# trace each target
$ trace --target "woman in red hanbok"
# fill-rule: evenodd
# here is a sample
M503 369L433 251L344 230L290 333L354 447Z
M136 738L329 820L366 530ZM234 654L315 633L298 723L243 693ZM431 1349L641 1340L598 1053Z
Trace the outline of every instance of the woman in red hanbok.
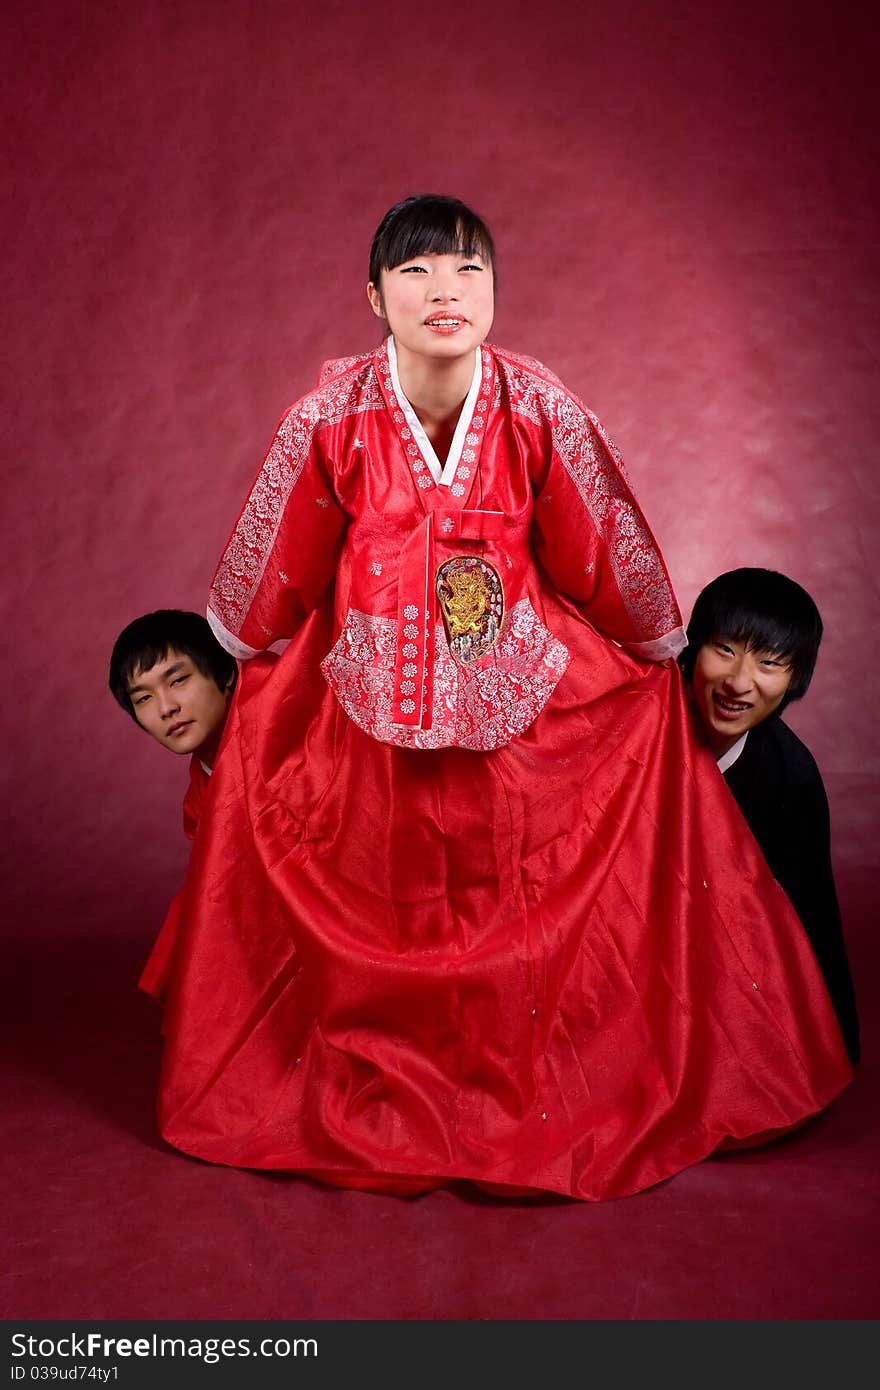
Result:
M193 850L171 975L160 1105L161 1131L174 1146L213 1162L286 1170L349 1186L408 1193L463 1177L504 1192L549 1190L589 1200L632 1194L729 1143L753 1142L796 1125L828 1103L851 1077L832 1006L797 918L766 866L709 755L694 743L675 657L684 639L665 567L629 487L619 455L596 419L539 363L485 344L492 317L493 247L484 224L456 200L418 197L391 209L374 240L369 298L391 334L374 352L325 365L317 388L285 414L215 574L209 616L218 638L240 659L290 637L277 665L236 695Z

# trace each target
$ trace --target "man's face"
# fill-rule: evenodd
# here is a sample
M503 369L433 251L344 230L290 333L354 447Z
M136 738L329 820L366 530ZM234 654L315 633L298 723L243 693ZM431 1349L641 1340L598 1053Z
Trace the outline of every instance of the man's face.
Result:
M206 761L212 761L218 747L231 696L231 687L222 691L211 677L203 675L190 657L171 649L163 659L150 668L133 676L128 688L128 693L137 722L163 746L178 754L198 754Z
M693 702L710 745L717 756L721 756L745 733L765 720L777 710L788 690L792 675L789 661L775 653L748 648L743 642L726 637L719 637L701 648L696 659L692 681Z

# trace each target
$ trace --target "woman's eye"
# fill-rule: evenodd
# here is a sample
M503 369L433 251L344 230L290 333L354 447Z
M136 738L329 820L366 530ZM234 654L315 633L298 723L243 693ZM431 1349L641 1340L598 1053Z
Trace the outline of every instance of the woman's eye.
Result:
M474 263L467 263L461 267L461 270L468 270L481 271L484 269L481 265Z
M419 266L407 266L402 268L400 273L407 274L416 273L427 274L425 267Z

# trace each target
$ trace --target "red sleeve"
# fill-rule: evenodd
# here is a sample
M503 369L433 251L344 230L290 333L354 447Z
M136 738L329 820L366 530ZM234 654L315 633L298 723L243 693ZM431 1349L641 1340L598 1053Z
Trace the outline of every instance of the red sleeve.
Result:
M534 552L555 587L577 603L594 627L638 656L659 661L676 656L686 643L681 617L664 560L628 482L620 455L597 419L568 392L547 385L541 393L544 409L544 437L533 481L535 496L532 543Z
M291 637L332 581L347 519L337 500L326 445L333 432L327 409L340 403L330 397L346 390L345 378L309 395L290 409L283 418L242 509L217 568L208 604L208 619L220 643L238 659L247 659L279 639Z

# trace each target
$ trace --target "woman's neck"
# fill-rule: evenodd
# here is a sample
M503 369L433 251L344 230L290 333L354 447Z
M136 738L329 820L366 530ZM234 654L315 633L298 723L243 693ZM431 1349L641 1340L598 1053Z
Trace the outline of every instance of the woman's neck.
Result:
M451 439L463 405L471 386L474 372L474 356L469 352L465 358L451 359L447 361L423 358L407 352L395 343L399 379L402 390L432 443L445 438Z

